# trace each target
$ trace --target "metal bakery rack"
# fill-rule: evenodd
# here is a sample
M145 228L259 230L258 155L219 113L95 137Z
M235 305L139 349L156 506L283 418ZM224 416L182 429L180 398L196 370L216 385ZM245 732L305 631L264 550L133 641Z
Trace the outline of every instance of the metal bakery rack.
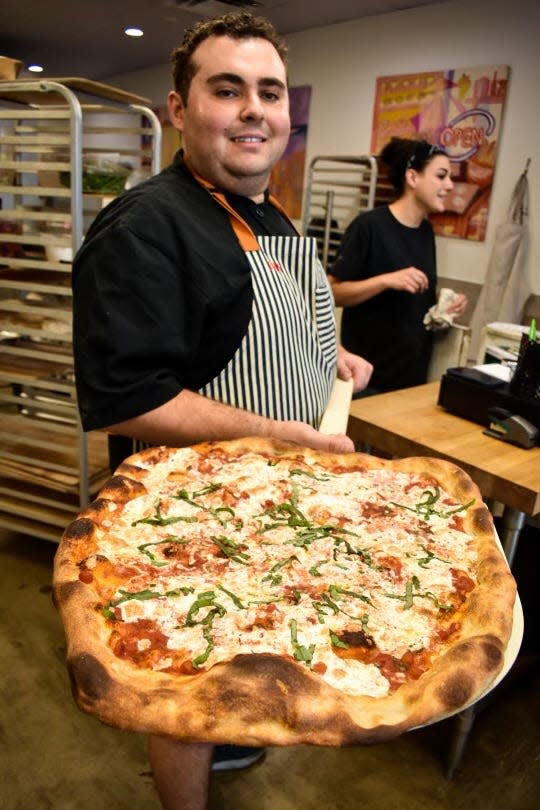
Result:
M161 155L161 125L148 100L107 85L79 78L0 81L0 335L0 527L58 542L64 528L95 494L109 475L106 436L99 432L84 434L78 420L71 340L71 261L82 242L87 228L100 209L125 186L159 170Z

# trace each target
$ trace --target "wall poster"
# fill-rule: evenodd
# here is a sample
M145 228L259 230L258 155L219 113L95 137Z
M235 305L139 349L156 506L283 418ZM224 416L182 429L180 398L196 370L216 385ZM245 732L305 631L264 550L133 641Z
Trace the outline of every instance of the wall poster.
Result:
M485 67L459 68L429 72L381 77L377 78L373 118L371 153L377 155L391 137L424 138L445 148L452 162L453 192L448 196L446 213L432 215L431 219L436 233L440 235L483 241L485 237L490 198L496 163L497 144L499 140L510 69L505 64Z
M301 218L303 196L308 124L311 95L311 86L289 87L290 112L291 120L291 132L287 147L281 159L275 166L272 172L270 182L270 189L274 195L284 207L291 219L297 219Z

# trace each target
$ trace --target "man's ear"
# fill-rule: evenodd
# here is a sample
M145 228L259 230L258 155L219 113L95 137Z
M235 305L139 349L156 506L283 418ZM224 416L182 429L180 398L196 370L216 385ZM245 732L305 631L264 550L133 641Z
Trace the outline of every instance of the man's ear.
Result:
M170 91L167 98L168 112L171 123L176 129L182 132L184 127L184 105L179 93L175 91Z

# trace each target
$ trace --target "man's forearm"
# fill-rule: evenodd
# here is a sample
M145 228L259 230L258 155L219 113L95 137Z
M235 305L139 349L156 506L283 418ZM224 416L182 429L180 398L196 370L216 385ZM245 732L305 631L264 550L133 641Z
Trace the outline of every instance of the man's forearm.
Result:
M203 441L235 439L246 436L257 436L279 439L323 450L338 452L347 452L353 449L352 441L344 436L325 436L307 424L297 421L277 421L218 402L188 390L184 389L180 394L157 408L126 421L109 426L108 432L138 439L155 445L184 446Z
M179 446L205 440L228 439L246 435L270 435L270 420L252 413L241 410L210 399L194 392L184 389L180 394L157 408L125 421L111 426L107 431L137 438L146 442L171 446Z

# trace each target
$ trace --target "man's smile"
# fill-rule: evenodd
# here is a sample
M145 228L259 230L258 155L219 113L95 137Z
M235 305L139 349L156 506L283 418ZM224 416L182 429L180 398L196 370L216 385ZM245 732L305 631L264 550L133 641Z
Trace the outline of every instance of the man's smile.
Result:
M239 143L262 143L266 141L266 138L262 136L238 136L232 138L233 141Z

